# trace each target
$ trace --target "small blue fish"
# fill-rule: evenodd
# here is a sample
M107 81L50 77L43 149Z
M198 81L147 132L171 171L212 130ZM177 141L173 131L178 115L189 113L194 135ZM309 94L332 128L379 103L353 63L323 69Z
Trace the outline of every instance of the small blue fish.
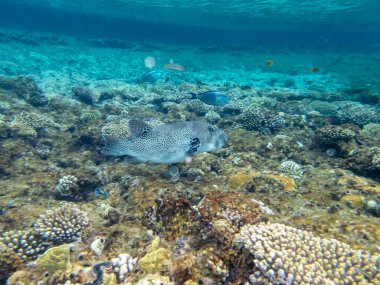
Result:
M215 90L210 90L202 93L188 92L187 93L192 95L192 99L198 99L205 103L209 105L219 106L223 106L227 104L229 102L229 98L225 93Z
M139 82L144 83L154 83L162 77L162 73L161 73L157 71L154 70L147 72L140 78Z
M106 199L109 197L109 193L103 190L103 189L99 187L95 189L94 192L95 196L105 200Z

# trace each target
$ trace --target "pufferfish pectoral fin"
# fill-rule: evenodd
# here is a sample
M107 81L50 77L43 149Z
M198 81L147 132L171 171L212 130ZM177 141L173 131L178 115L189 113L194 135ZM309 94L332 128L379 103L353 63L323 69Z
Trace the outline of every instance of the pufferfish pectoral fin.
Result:
M191 157L195 155L195 154L198 150L200 146L200 139L196 137L190 140L189 148L186 152L186 155Z

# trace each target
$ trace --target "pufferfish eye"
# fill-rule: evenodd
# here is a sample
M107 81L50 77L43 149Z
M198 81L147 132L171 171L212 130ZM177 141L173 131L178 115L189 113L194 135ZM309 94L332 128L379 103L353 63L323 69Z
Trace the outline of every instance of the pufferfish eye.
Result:
M211 126L209 128L208 126L208 130L211 132L214 132L214 128Z

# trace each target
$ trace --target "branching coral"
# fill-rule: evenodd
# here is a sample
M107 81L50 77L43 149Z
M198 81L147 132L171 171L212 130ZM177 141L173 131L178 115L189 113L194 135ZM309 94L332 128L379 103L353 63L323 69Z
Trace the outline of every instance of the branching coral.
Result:
M5 248L12 249L23 261L27 261L32 260L38 257L38 255L42 253L47 249L49 245L44 243L38 235L31 231L10 231L8 232L4 232L0 238L0 245ZM3 254L0 256L3 257Z
M14 130L18 130L19 133L24 135L31 136L37 136L37 132L42 129L49 127L61 128L61 126L53 121L51 118L41 114L30 112L21 112L20 114L16 115L14 119L10 124L10 125Z
M275 114L264 108L250 107L243 112L240 119L242 125L245 129L250 130L257 130L264 133L270 133L280 128L285 126L285 121L284 117L278 114Z
M71 242L79 239L81 235L83 229L87 227L89 223L86 212L80 210L72 204L66 203L60 207L52 210L48 210L45 215L41 215L34 225L34 230L36 233L41 235L43 239L47 241L51 241L55 243Z
M253 255L254 273L249 276L249 284L318 284L322 285L359 284L380 284L380 256L352 249L349 245L338 241L334 239L325 239L316 237L311 233L281 224L262 223L255 225L246 225L235 238L235 245L243 247Z

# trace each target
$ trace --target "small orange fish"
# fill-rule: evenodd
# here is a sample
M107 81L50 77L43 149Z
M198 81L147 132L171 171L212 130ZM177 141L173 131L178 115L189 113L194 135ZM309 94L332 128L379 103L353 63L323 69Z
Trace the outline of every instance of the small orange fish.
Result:
M169 64L165 64L164 67L166 69L168 69L176 71L182 72L186 71L186 68L182 65L175 63L167 63Z
M321 69L318 67L312 67L308 69L310 70L309 71L314 73L319 71Z
M274 63L273 60L267 60L266 63L267 66L273 66Z

